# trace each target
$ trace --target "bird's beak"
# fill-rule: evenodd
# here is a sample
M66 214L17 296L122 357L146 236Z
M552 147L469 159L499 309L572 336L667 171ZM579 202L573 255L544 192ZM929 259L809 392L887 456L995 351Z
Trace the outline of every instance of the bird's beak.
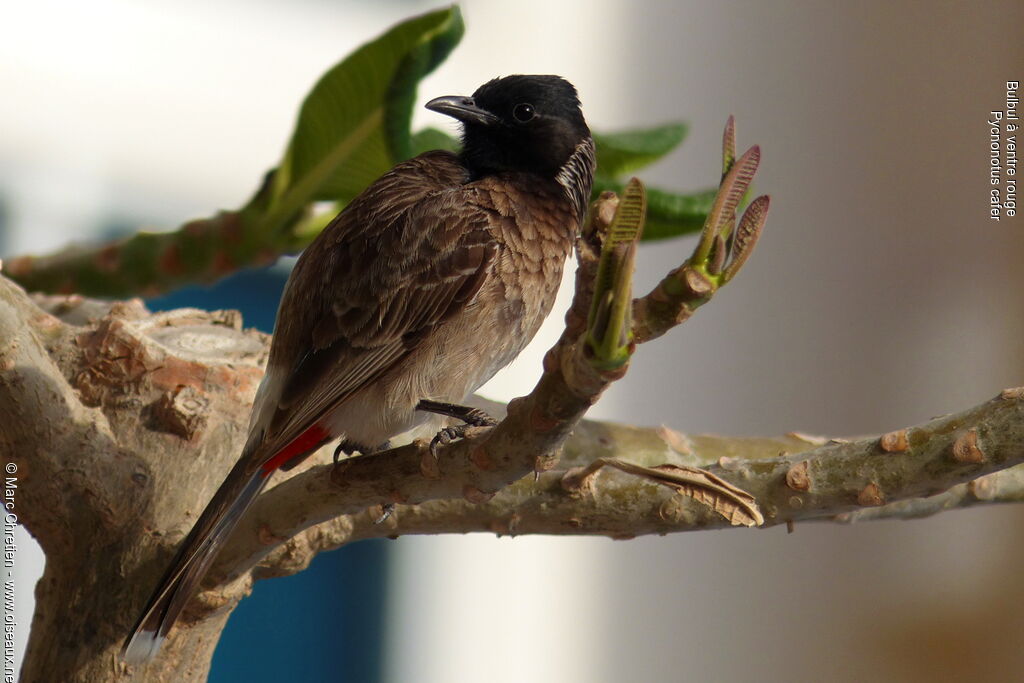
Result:
M500 120L497 116L477 106L472 97L456 96L445 96L432 99L424 105L427 109L448 115L464 123L473 123L485 125L490 125L496 123Z

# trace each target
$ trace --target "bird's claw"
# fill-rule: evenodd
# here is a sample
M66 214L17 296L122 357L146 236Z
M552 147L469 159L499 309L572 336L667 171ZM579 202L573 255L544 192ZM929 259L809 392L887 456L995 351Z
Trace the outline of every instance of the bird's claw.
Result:
M475 425L466 423L460 425L443 427L434 437L431 441L430 446L431 454L436 458L438 457L437 448L441 445L447 445L456 440L464 437L467 430Z
M374 448L367 447L347 439L343 439L336 448L333 455L333 462L336 466L341 458L341 454L344 453L346 457L350 457L358 452L364 455L390 449L390 441L387 441L380 445Z
M358 450L348 440L342 440L335 449L333 456L333 464L336 466L341 458L343 452L347 458L352 455Z
M424 399L419 402L417 409L454 418L463 421L460 425L443 427L435 436L430 443L430 452L437 459L437 449L439 445L446 445L458 439L463 438L469 429L475 427L492 427L497 425L498 421L481 409L455 404L434 401Z
M499 422L481 409L472 408L461 418L466 423L463 427L481 427L496 426Z
M391 515L395 508L395 503L385 503L381 505L381 514L374 522L375 525L380 524L387 520Z

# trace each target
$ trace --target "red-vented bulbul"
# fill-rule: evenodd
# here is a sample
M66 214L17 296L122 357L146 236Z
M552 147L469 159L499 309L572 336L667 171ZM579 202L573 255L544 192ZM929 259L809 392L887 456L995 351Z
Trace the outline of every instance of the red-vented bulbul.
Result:
M595 161L593 143L573 86L561 77L516 75L489 81L469 97L439 97L427 103L427 108L456 118L463 126L461 154L433 150L395 166L351 202L301 254L287 283L277 315L267 370L255 398L247 443L239 459L179 549L123 647L126 661L140 662L153 657L242 514L278 468L288 469L326 442L341 438L340 450L368 452L421 422L432 412L461 418L471 424L493 424L484 414L458 405L523 350L551 309L567 257L582 222L591 189ZM458 427L441 431L443 442L461 434Z

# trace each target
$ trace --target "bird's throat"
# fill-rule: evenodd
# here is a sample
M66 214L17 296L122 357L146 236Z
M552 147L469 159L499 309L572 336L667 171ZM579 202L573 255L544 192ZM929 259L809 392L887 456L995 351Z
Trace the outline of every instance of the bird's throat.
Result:
M577 145L573 153L557 173L556 180L575 207L578 220L582 222L585 214L587 205L589 201L593 183L593 177L596 164L594 143L592 138L588 136Z

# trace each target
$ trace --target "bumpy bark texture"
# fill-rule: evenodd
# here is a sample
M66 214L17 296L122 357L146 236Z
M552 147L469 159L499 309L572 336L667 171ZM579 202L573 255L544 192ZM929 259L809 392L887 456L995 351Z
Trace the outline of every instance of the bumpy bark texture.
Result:
M267 350L267 336L243 329L237 312L178 311L152 315L137 301L108 304L71 297L31 299L9 281L0 277L0 451L6 461L17 465L19 519L40 543L46 555L46 569L36 593L37 606L22 674L22 681L117 680L128 676L115 655L138 610L174 549L241 448L247 418ZM227 616L226 612L183 627L146 680L203 680L220 631ZM222 599L238 599L242 586Z
M971 504L1020 500L1024 495L1024 477L1014 465L1024 460L1024 391L1011 389L978 407L910 429L860 441L832 441L795 434L762 439L687 436L666 428L648 429L579 420L618 372L606 376L589 366L577 341L586 317L578 304L567 315L567 332L546 358L544 376L532 394L509 405L505 422L442 449L436 460L422 441L331 467L327 449L259 498L155 662L142 671L129 671L118 659L120 644L171 555L239 453L270 339L243 327L238 313L185 310L150 315L138 301L103 303L72 297L32 298L0 276L0 456L17 467L18 517L40 542L47 556L22 681L197 681L206 679L212 652L232 608L248 592L252 579L295 573L318 552L364 538L410 534L479 531L498 533L597 534L618 537L727 526L731 522L664 481L676 466L700 466L754 495L768 525L815 518L845 521L883 517L912 517ZM611 468L588 468L598 458L624 460L650 468L650 477ZM584 293L594 260L585 258L578 286ZM382 506L393 504L393 514L380 523Z

